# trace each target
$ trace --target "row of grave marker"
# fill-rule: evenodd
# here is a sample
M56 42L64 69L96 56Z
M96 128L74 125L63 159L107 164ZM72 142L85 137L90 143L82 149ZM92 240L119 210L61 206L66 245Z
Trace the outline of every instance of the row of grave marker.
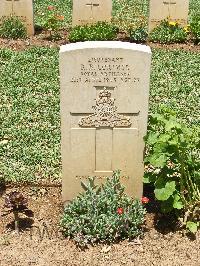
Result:
M112 13L112 0L73 0L73 7L72 26L81 25L93 23L100 21L111 21ZM163 20L169 17L173 21L177 21L183 26L187 25L188 18L189 4L189 0L150 0L149 28L149 31L151 31ZM33 7L33 0L1 0L0 5L0 21L3 21L4 18L11 16L16 16L20 18L25 25L27 29L28 36L34 35Z

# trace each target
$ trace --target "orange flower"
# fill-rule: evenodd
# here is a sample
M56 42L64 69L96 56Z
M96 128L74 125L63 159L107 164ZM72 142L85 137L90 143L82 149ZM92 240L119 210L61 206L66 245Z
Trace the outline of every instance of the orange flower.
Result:
M56 16L58 20L63 21L64 20L64 16L62 15L58 15Z
M50 11L55 9L55 7L53 6L48 6L47 9L50 10Z

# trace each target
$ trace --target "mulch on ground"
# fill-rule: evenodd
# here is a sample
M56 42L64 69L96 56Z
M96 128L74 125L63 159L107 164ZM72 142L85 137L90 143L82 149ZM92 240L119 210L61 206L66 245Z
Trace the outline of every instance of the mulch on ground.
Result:
M62 39L61 40L55 41L50 40L48 35L44 32L36 32L36 34L26 39L19 39L15 40L11 39L6 39L0 38L0 48L10 48L10 49L18 51L27 49L31 47L37 46L38 47L47 47L52 48L59 47L62 45L68 44L69 42L68 37L68 33L67 31L63 31L61 35L62 35ZM200 52L200 45L195 45L195 44L191 42L185 43L167 44L163 44L147 42L143 44L149 45L152 48L161 48L168 49L172 50L177 49L188 51L196 52ZM119 33L118 36L117 40L120 41L125 41L129 42L129 40L124 33Z
M85 250L80 250L72 240L64 238L59 229L59 221L62 214L61 187L32 187L8 188L2 194L0 198L0 210L2 210L5 193L18 189L29 199L29 209L33 211L34 217L25 218L21 216L21 231L18 236L13 229L13 219L12 214L0 218L0 266L21 266L36 265L40 266L45 265L52 266L61 265L73 266L78 265L119 266L123 265L140 266L152 265L161 266L172 266L185 265L196 266L200 265L200 239L199 241L200 231L195 238L184 235L181 231L174 231L170 218L162 217L157 213L150 209L149 213L146 216L146 224L144 227L144 236L131 242L125 241L109 246L100 244L89 248Z
M21 226L21 231L19 235L14 232L12 214L5 217L0 217L0 266L21 266L36 265L40 266L45 265L52 266L61 265L73 266L78 265L119 266L123 265L140 266L152 265L161 266L177 266L181 265L200 266L200 231L195 238L183 234L181 230L175 230L174 222L173 218L160 216L157 209L153 204L146 216L146 223L144 227L144 237L131 242L125 241L109 246L100 244L89 248L83 251L76 247L75 243L71 240L64 238L59 228L59 223L63 208L61 197L61 186L50 187L42 186L23 186L19 188L7 187L4 192L0 190L0 213L4 203L4 194L13 190L18 189L29 198L29 209L33 211L34 217L24 218L23 216L20 222ZM0 48L9 48L18 51L30 48L34 46L54 48L68 43L67 36L67 32L64 32L64 39L57 41L49 41L43 33L39 33L32 37L25 40L9 40L0 38ZM146 43L153 48L176 49L181 49L187 51L196 52L200 52L200 46L190 43L165 45L150 43ZM118 36L120 41L126 41L122 36Z

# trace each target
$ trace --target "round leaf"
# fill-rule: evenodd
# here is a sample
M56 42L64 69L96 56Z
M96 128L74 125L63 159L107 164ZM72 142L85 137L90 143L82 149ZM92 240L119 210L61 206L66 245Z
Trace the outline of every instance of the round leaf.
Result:
M155 195L158 200L164 201L168 199L174 192L176 190L176 186L175 181L169 181L165 183L160 181L156 183L156 189L154 191Z

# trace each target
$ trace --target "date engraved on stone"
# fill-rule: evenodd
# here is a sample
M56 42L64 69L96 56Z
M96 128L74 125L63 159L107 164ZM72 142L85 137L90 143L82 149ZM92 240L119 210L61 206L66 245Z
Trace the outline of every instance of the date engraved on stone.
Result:
M97 128L102 127L112 127L110 128L119 127L130 127L132 124L130 120L130 118L128 118L123 115L117 113L117 108L115 105L115 99L111 97L111 92L106 89L106 87L104 87L104 89L100 91L98 96L96 100L96 105L91 108L94 110L94 113L86 117L82 117L79 122L79 126L84 127L93 127Z

